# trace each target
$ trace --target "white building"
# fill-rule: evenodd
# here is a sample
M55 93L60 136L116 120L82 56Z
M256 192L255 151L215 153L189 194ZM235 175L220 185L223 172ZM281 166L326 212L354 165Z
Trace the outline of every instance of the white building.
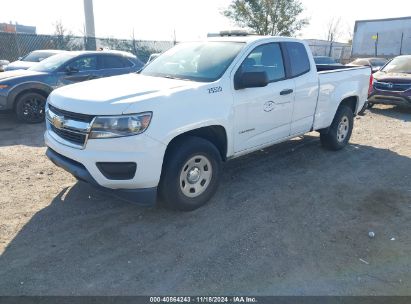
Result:
M411 54L411 17L405 17L403 18L380 19L374 20L366 20L356 21L355 25L353 41L352 54L353 57L392 57L404 54Z

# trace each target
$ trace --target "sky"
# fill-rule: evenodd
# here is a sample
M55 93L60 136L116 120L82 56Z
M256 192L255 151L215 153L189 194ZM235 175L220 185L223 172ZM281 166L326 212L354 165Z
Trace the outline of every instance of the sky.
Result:
M222 15L221 11L229 5L232 0L93 0L96 33L96 37L130 38L134 29L135 39L156 40L173 40L175 30L177 41L203 39L208 32L214 32L237 27L232 22ZM298 37L303 38L322 39L326 38L327 25L331 18L341 18L341 35L338 40L344 41L348 40L353 29L355 20L404 17L411 13L411 2L407 0L391 0L389 5L380 5L374 0L300 0L305 8L301 17L308 18L311 23L299 33ZM61 20L64 26L75 34L80 35L84 32L84 19L83 0L9 0L2 3L2 12L0 16L0 22L16 22L20 24L36 26L38 34L53 34L56 21Z

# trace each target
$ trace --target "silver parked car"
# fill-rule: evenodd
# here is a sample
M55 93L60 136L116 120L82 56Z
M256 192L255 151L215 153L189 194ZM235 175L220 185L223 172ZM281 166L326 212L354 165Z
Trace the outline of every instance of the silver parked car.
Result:
M0 60L0 72L3 72L5 68L8 64L9 64L11 63L7 60Z
M17 70L21 70L21 69L25 70L33 66L39 62L49 57L67 51L57 50L37 50L31 52L25 56L24 57L20 57L19 60L13 62L7 65L4 70L6 71Z

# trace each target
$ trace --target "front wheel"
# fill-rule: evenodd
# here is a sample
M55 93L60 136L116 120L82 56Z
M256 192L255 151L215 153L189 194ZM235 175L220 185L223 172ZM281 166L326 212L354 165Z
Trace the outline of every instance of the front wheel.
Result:
M194 210L204 205L213 195L217 189L219 180L221 164L221 157L219 152L215 146L210 142L201 138L191 136L187 136L174 142L167 152L163 169L159 190L160 196L162 200L168 208L177 210L186 211Z
M28 92L18 97L16 101L15 112L18 120L22 122L29 123L39 123L45 120L45 109L46 97L38 93L34 92Z
M326 148L332 150L340 150L346 146L351 136L353 127L353 112L351 108L342 104L338 109L333 121L331 125L328 130L321 133L320 138L322 145Z

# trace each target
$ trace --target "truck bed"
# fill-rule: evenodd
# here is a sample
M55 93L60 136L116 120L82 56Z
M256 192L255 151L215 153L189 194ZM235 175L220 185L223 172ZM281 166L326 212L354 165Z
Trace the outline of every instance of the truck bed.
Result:
M356 66L340 65L316 65L317 71L317 72L321 73L328 72L333 72L337 71L350 69L357 68L365 68L363 67Z
M319 81L319 88L318 99L313 128L315 130L326 128L331 125L335 113L339 105L340 101L350 98L356 104L355 115L359 112L367 99L371 71L369 67L345 66L327 65L329 66L317 66Z

